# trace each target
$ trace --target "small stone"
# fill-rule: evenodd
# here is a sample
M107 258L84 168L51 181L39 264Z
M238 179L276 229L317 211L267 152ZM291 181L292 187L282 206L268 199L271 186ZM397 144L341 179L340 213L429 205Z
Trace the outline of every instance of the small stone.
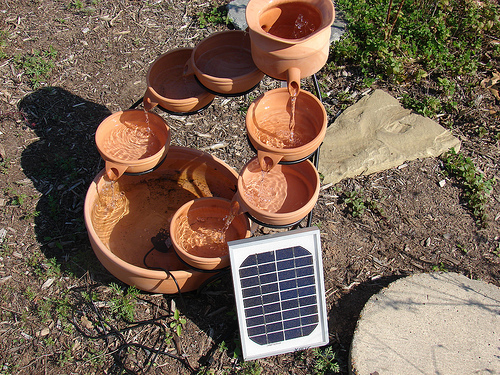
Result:
M50 287L52 285L55 280L54 278L48 278L43 284L41 287L41 289L46 289Z
M444 180L439 181L439 185L440 187L444 187L446 184L446 180L442 179Z
M448 240L452 239L450 238L452 237L450 233L445 233L443 236L444 239Z
M38 332L37 333L37 337L44 337L48 335L49 335L50 331L51 330L47 327L45 327Z
M21 259L23 258L23 256L20 252L16 251L14 251L12 255L16 258Z

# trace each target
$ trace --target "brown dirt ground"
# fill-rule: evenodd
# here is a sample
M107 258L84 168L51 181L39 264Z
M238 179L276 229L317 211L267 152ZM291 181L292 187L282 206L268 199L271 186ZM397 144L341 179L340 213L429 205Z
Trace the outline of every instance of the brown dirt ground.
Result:
M244 363L238 357L238 338L231 284L228 276L201 292L180 297L139 293L133 319L144 324L129 324L115 314L118 298L111 283L126 287L111 276L94 257L83 222L83 202L88 185L103 166L94 143L94 133L101 120L113 112L128 108L145 93L147 68L160 54L177 47L192 46L224 26L199 28L195 14L213 8L213 2L160 0L146 2L129 0L82 2L63 0L3 0L0 5L0 29L8 35L0 62L0 230L2 234L0 261L0 373L36 374L145 373L191 373L190 367L203 373L240 373L303 374L314 372L315 355L311 350ZM311 221L321 229L330 344L338 354L342 372L346 374L349 345L361 309L369 297L396 278L413 273L441 270L453 271L500 286L500 188L497 183L487 205L488 227L478 227L465 199L463 187L455 178L445 175L442 160L430 158L408 162L397 168L368 176L346 180L322 190ZM172 144L206 149L238 170L254 155L244 135L244 111L257 95L279 84L267 77L251 95L232 98L217 97L205 112L190 116L173 116L154 110L166 118L173 131ZM490 92L478 85L488 72L481 72L476 79L466 82L459 76L459 112L437 118L444 125L454 124L452 130L463 142L462 150L488 178L499 179L499 144L492 136L480 137L477 133L498 133L500 109ZM328 95L324 102L331 116L359 98L366 89L354 67L343 67L318 73ZM14 57L48 50L51 45L57 52L54 69L48 77L40 79L40 87L35 90ZM362 188L365 195L377 203L379 210L368 210L360 217L353 217L343 199L345 193ZM424 83L417 87L405 84L380 86L397 98L406 92L418 97L433 91ZM172 300L187 321L179 338L171 332ZM153 347L160 342L164 353L157 356L152 367L144 364L146 353L138 344ZM336 93L346 91L351 97L349 102L338 101ZM304 80L305 88L313 91L310 80ZM260 227L259 234L274 232ZM225 147L209 149L220 142Z

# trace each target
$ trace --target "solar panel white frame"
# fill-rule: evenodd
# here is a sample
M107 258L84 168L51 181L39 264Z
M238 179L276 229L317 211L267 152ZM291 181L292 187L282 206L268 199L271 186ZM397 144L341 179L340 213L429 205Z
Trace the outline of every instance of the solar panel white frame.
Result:
M251 360L325 345L329 343L320 236L319 228L304 228L281 233L228 242L243 355L245 360ZM296 279L296 298L292 297L288 301L285 293L293 293L293 290L283 291L270 290L269 287L280 289L281 277L286 278L285 282ZM269 316L272 323L264 323L266 333L261 336L254 333L256 329L262 330L262 325L252 326L252 310L262 311L262 314L257 313L256 319L265 319ZM303 311L314 314L304 317L299 317L299 322L307 321L312 322L316 319L316 324L299 323L299 327L294 326L297 317L288 319L284 314L295 314ZM252 270L256 270L254 259L258 266L272 268L268 274L252 276ZM282 253L285 257L282 264L289 263L289 257L293 256L293 267L284 269L276 262ZM278 280L267 283L264 279L265 275L272 276L273 272ZM280 340L280 329L292 334ZM317 320L311 305L307 307L301 306L302 301L306 304L314 303ZM265 260L271 255L275 256L274 273L272 269L274 262ZM287 303L299 303L298 307L287 309ZM251 288L246 280L259 285ZM275 331L272 327L269 334L267 328L273 325L278 326ZM301 291L307 291L311 295L301 295ZM255 293L249 295L250 289L254 289ZM293 327L286 331L286 324ZM264 308L270 308L274 310L266 312ZM297 328L301 333L296 336ZM293 277L289 279L291 269ZM264 287L268 288L263 292ZM253 305L252 300L256 301Z

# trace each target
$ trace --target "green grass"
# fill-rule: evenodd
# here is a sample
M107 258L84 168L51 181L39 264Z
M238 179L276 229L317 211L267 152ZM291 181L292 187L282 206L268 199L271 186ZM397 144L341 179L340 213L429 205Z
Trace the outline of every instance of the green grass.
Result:
M136 303L136 299L140 292L138 289L133 286L129 286L124 292L116 283L111 283L110 287L114 295L110 300L110 306L112 313L116 315L129 322L134 321Z
M486 213L486 207L496 179L486 179L484 175L476 167L471 158L465 156L461 153L457 153L453 148L443 156L445 168L447 172L456 177L463 187L466 200L468 205L476 219L477 224L483 227L487 225L488 217Z
M57 52L51 45L48 51L41 51L35 50L31 53L16 56L14 60L15 64L18 68L23 70L25 75L29 78L32 88L35 89L39 88L43 81L49 77L52 70L55 66L55 59L57 55Z
M337 8L344 11L349 27L345 38L332 46L332 58L337 64L347 63L359 65L367 76L394 79L398 81L418 80L431 74L436 77L474 73L487 49L492 50L487 66L494 67L498 57L498 49L489 44L489 37L500 38L500 8L498 4L485 1L480 3L468 0L413 1L369 0L336 0Z
M208 10L204 12L198 12L197 15L198 24L200 28L205 28L210 25L229 25L232 21L228 16L228 12L226 6L214 6Z

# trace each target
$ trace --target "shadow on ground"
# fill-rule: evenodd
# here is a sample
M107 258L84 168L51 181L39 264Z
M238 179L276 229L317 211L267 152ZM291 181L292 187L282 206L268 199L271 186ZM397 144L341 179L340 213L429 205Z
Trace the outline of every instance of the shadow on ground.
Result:
M105 106L86 100L59 87L47 87L36 91L23 98L19 104L19 111L23 113L28 125L35 131L39 139L27 147L22 154L21 165L26 175L32 180L35 187L41 194L37 207L38 214L35 220L35 229L37 240L47 258L55 258L63 267L77 275L85 273L88 269L99 274L104 274L103 270L94 255L89 244L84 224L83 208L86 191L90 183L103 165L94 142L94 134L99 123L111 113Z

